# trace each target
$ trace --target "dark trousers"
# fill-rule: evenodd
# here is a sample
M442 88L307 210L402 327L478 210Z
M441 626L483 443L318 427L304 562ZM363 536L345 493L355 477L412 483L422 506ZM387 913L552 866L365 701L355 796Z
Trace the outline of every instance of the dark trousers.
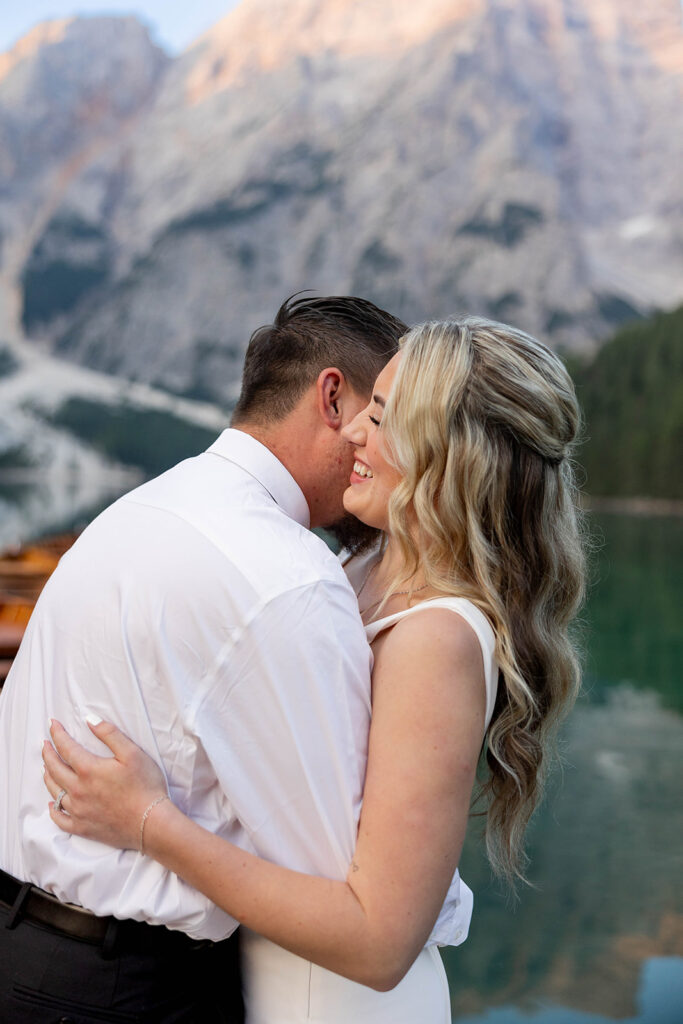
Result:
M0 903L0 1023L5 1024L94 1024L98 1022L139 1022L143 1024L244 1024L236 935L220 943L196 943L181 933L154 926L129 926L129 922L114 923L102 945L70 937L46 925L21 918L9 929L10 908Z

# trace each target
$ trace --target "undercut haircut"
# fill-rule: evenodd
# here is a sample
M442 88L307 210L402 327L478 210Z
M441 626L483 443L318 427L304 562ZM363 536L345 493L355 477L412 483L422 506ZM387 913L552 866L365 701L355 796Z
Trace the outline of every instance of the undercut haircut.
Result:
M375 379L389 360L398 350L398 342L408 329L403 322L365 299L350 296L300 297L289 297L280 308L273 323L259 328L251 335L245 358L240 396L232 418L232 425L248 423L263 425L283 419L293 410L306 390L314 383L322 370L328 367L337 367L357 394L369 396Z

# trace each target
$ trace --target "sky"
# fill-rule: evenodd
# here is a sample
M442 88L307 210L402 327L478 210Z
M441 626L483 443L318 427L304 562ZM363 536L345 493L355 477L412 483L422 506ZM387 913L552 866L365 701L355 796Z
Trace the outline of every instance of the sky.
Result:
M24 0L18 3L7 0L0 0L0 52L7 50L23 35L38 23L47 19L68 17L80 14L135 14L151 25L155 40L171 53L178 53L238 4L240 0L130 0L122 2L115 0Z

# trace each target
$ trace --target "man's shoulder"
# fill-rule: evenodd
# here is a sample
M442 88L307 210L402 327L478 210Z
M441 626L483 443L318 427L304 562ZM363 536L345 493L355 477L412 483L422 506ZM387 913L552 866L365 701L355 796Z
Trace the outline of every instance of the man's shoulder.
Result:
M226 465L224 461L200 458L177 466L126 495L104 513L100 527L105 532L123 529L155 535L159 531L166 533L166 524L174 523L168 534L177 537L187 536L188 543L210 546L215 552L217 573L225 561L256 583L265 591L277 591L322 582L348 587L348 581L338 558L321 538L284 511L264 490L262 485L239 467Z
M218 542L232 565L254 581L264 595L320 585L339 586L353 594L338 558L321 538L282 511L277 505L247 509L237 509L231 519L230 530Z
M342 586L346 589L352 590L339 558L319 535L295 522L289 520L292 540L296 545L293 549L293 554L303 564L310 566L312 573L317 579Z
M167 585L167 573L161 570L166 562L172 563L174 573L188 582L200 568L206 587L210 578L231 588L239 577L264 598L319 583L350 589L339 560L322 539L278 507L260 483L239 467L207 455L185 461L121 497L90 524L71 555L75 564L107 550L112 557L106 559L106 572L144 574L151 584L150 571Z

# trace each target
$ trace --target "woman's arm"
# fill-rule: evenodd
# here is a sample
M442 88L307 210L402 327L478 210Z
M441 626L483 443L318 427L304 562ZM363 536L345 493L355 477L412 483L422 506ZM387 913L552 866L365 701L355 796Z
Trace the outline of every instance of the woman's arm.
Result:
M144 826L145 852L187 881L245 925L296 954L361 983L382 990L392 988L404 976L430 934L458 862L468 818L470 796L483 733L485 687L480 645L469 625L446 609L432 609L405 618L376 642L373 681L373 713L363 808L354 858L345 883L309 876L263 861L203 829L167 801L153 808ZM84 751L56 724L51 733L62 760L46 745L47 784L53 796L64 787L67 815L51 809L53 820L64 830L120 846L138 848L141 813L164 788L148 759L113 726L103 723L92 730L116 755L102 760Z

